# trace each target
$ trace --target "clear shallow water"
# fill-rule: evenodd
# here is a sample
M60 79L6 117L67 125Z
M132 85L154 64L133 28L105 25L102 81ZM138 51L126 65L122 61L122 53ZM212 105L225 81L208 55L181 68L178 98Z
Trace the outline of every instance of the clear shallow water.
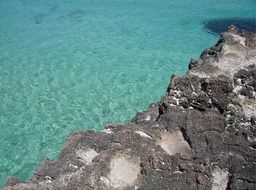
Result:
M198 57L203 49L216 43L217 37L204 31L203 23L208 19L236 17L253 18L255 0L198 0L170 1L164 0L154 1L144 0L130 1L78 0L74 1L62 0L49 1L43 0L0 0L0 6L0 171L0 187L4 182L7 176L12 175L27 180L41 160L47 157L55 159L69 133L76 130L94 129L99 130L107 123L118 123L127 121L139 111L146 109L150 103L158 101L165 91L171 74L184 74L187 70L187 65L190 57Z

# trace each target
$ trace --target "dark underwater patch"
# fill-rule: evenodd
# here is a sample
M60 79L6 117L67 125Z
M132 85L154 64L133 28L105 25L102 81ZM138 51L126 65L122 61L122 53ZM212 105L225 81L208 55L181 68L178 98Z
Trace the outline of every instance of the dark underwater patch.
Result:
M53 5L49 7L48 12L55 12L59 7L57 5Z
M35 24L41 24L46 16L45 14L37 14L39 15L35 15L33 18Z
M214 19L208 20L204 22L204 28L207 32L217 34L223 33L223 32L227 31L228 27L228 26L233 25L237 26L240 30L242 30L250 32L256 32L256 18L225 18L223 19Z
M80 9L76 9L71 11L70 11L68 15L67 16L69 19L77 21L82 21L82 20L86 13L84 10Z

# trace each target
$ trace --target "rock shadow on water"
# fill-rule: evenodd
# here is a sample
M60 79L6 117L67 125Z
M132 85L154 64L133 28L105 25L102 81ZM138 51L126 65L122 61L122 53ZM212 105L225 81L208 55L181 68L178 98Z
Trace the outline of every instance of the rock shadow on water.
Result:
M204 29L208 32L213 34L218 35L226 31L230 25L233 25L239 28L243 31L252 32L256 32L256 18L223 18L221 19L214 19L208 20L203 23L204 25Z

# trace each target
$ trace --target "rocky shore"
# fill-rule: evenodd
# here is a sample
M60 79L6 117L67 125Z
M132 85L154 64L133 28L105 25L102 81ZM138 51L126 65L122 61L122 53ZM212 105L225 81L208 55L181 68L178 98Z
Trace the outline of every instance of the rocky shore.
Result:
M198 60L191 60L189 64L189 72L184 76L172 76L169 87L160 102L150 105L147 111L137 114L128 124L108 126L98 133L91 131L73 133L69 136L66 144L56 161L44 160L32 176L31 182L26 183L10 176L5 185L4 190L28 189L39 190L51 189L89 190L96 189L100 190L115 189L136 190L191 189L217 190L234 189L256 189L256 34L239 32L235 27L231 27L229 31L223 34L215 46L207 49L203 52Z

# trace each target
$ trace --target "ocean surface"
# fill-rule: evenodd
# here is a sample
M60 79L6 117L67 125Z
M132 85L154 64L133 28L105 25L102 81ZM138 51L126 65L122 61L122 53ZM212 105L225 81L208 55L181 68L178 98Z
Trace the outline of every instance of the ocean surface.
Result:
M206 24L209 20L217 26L219 20L230 20L234 19L251 20L255 18L255 0L184 0L180 1L168 0L33 0L0 0L0 188L8 176L12 175L24 180L29 180L34 170L45 157L55 159L65 142L67 135L73 131L91 129L99 131L108 123L122 123L128 121L139 111L145 110L150 103L159 101L167 87L171 74L184 74L187 70L187 66L191 57L197 58L204 49L214 44L218 38L217 34L208 30Z

